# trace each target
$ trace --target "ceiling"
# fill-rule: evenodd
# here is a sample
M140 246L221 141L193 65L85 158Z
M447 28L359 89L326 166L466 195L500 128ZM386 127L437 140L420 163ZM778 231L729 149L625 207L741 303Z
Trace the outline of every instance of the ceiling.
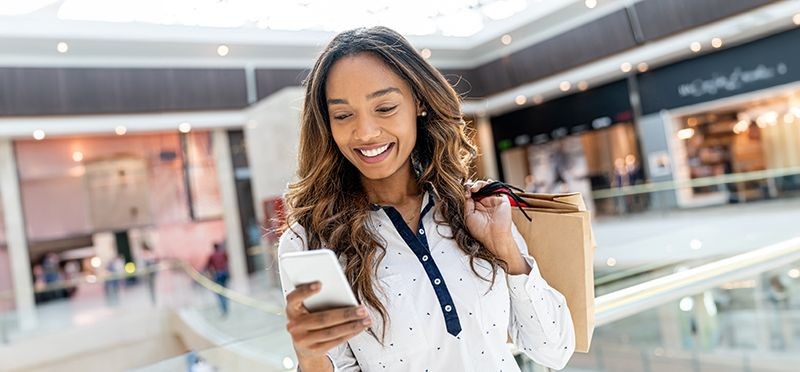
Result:
M51 66L209 66L308 67L321 48L336 32L360 26L387 25L408 36L416 47L429 49L431 62L442 68L470 68L489 58L495 58L616 10L637 0L383 0L6 0L0 2L0 65ZM501 37L508 34L513 41L508 45L501 42ZM66 52L57 50L58 43L67 43ZM227 46L227 54L220 56L219 45Z

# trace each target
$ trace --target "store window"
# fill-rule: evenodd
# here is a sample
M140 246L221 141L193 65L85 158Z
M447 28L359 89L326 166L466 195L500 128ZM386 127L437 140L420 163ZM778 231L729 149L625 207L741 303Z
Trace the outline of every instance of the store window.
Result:
M674 139L683 156L678 159L680 178L696 180L710 180L711 185L681 190L685 204L701 205L708 204L737 203L800 195L800 175L796 171L800 165L800 90L760 94L754 98L681 116L677 120ZM742 179L742 182L724 182L717 176L727 176L727 181Z

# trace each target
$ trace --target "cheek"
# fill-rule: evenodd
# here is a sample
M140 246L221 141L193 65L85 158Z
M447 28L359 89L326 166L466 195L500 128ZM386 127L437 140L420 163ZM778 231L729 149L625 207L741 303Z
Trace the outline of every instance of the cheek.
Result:
M330 126L332 136L335 143L338 148L343 154L347 153L346 149L348 148L348 139L345 133L345 131L338 127L334 125Z

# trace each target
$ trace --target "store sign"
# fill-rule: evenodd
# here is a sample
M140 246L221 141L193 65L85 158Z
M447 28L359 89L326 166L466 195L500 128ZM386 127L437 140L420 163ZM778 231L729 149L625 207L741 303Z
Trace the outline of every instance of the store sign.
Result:
M641 100L642 113L646 115L665 110L697 104L790 83L800 81L800 54L796 46L800 44L800 27L782 33L659 68L637 75L637 83Z
M747 85L776 78L778 76L787 74L789 69L785 62L780 62L775 66L771 67L761 64L752 69L747 69L737 66L733 71L726 75L722 75L715 73L708 79L696 79L688 83L685 83L678 86L678 94L682 97L699 97L707 95L714 96L721 92L732 92L745 89Z

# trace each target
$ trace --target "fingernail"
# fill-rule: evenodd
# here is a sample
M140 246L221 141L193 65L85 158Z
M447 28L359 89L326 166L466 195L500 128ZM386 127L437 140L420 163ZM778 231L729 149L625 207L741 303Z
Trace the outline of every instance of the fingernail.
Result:
M357 315L362 316L366 315L367 313L365 308L361 307L357 309Z
M319 282L314 282L316 283L312 283L310 287L313 290L318 290L320 287L321 286Z
M365 319L362 322L363 325L370 325L371 323L371 319L369 318Z

